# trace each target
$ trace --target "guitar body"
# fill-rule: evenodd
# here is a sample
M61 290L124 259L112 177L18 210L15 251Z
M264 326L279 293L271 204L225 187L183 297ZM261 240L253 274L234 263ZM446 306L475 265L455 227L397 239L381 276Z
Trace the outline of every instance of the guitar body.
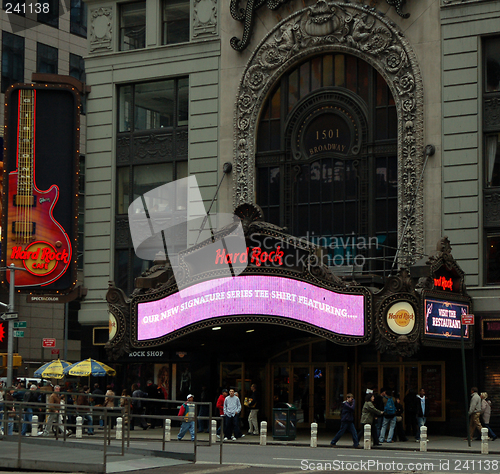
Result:
M5 260L7 266L13 264L17 267L24 267L27 271L17 271L15 277L15 287L45 286L52 283L63 275L71 262L72 247L69 237L60 224L54 219L53 212L59 197L59 189L55 184L45 191L38 190L35 183L34 168L34 93L22 91L20 115L17 169L9 174L8 191L8 226L4 243ZM10 272L6 272L7 281L10 285Z

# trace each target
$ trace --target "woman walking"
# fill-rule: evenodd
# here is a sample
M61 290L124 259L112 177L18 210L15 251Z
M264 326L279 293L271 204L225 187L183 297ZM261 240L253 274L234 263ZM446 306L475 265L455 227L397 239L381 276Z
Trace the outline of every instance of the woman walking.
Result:
M375 420L376 417L382 417L384 412L375 408L374 402L375 398L374 394L367 394L365 398L365 402L362 409L361 422L362 429L358 435L358 439L362 441L364 434L364 425L367 424L371 425L371 437L373 441L373 446L379 446L380 444L378 436L377 427Z

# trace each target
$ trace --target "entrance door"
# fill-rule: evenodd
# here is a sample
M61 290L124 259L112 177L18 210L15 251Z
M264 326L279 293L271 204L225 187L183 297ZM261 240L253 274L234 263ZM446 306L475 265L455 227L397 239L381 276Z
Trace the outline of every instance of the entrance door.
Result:
M293 396L293 403L297 409L297 424L304 423L308 425L312 417L313 401L311 397L310 376L310 366L297 366L293 368L293 386L292 390Z

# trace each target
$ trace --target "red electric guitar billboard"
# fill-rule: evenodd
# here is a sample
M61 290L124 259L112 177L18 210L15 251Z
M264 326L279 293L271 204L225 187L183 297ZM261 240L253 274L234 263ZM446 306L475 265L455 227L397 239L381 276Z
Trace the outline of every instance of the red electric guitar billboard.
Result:
M70 86L56 85L22 85L18 84L9 89L6 99L6 139L4 161L3 227L2 238L2 266L13 264L26 270L16 272L15 283L16 290L43 293L64 293L71 290L76 281L76 241L77 233L76 222L77 210L78 144L79 117L77 112L79 104L78 93ZM4 283L10 284L10 272L3 272Z

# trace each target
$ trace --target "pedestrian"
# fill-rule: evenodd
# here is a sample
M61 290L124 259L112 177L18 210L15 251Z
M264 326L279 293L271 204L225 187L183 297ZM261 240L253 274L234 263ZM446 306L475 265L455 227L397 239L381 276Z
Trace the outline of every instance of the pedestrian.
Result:
M257 389L256 384L252 384L250 388L252 392L248 400L248 407L250 411L248 419L249 427L248 434L259 435L258 413L260 406L260 395Z
M146 391L148 400L145 402L146 408L146 415L150 424L151 424L151 429L161 425L161 419L154 418L159 414L158 399L163 398L163 396L157 384L153 383L151 379L147 381Z
M128 424L130 420L131 402L131 398L129 394L127 389L123 389L121 394L120 401L120 405L122 412L122 416L123 424L124 428Z
M358 437L354 425L354 419L355 401L352 394L348 393L346 396L346 400L343 403L341 411L341 424L340 429L332 440L330 444L331 446L335 446L338 441L342 436L346 430L350 430L352 437L354 446L356 449L359 445Z
M425 391L422 387L419 392L420 393L415 396L417 404L416 403L417 413L416 411L417 430L415 435L415 439L418 443L420 441L421 429L422 426L425 426L426 422L426 419L428 415L428 399L425 395Z
M395 399L392 395L392 392L382 389L381 395L383 399L384 407L384 411L382 427L380 433L379 438L379 442L382 443L385 441L385 437L388 426L389 430L387 436L387 443L392 443L393 441L394 432L396 425L396 412Z
M380 446L379 435L377 429L375 418L383 416L383 412L377 409L374 404L375 396L371 393L367 393L365 397L365 402L362 409L361 420L361 430L358 434L358 441L364 438L364 425L369 424L371 427L371 436L374 446Z
M130 425L130 430L134 430L136 418L143 430L147 430L150 426L146 422L143 416L144 412L143 407L144 400L140 400L147 397L147 393L139 389L139 385L134 383L131 388L132 388L132 395L131 399L132 411L132 415Z
M4 396L4 408L7 420L8 420L7 427L7 435L13 435L14 421L16 415L15 410L16 412L14 404L15 400L14 394L17 388L13 385L10 390L6 390Z
M56 385L48 400L48 417L43 434L43 436L49 436L52 430L52 426L55 422L56 426L56 430L59 429L62 433L64 432L63 427L59 425L59 415L61 407L61 402L62 398L60 392L60 386ZM73 433L68 430L66 434L69 436Z
M404 398L403 402L406 415L405 419L406 425L406 434L415 436L417 431L417 394L415 390L410 387L407 392Z
M403 416L404 410L403 406L399 397L396 397L396 421L395 436L399 441L404 442L408 441L403 425Z
M488 428L489 438L493 441L497 439L497 435L493 431L489 425L490 418L491 414L491 402L488 398L487 392L482 392L480 396L481 396L481 412L483 420L483 427Z
M226 424L225 429L225 435L224 440L233 439L231 440L236 440L236 431L237 433L236 423L238 419L236 416L241 412L241 404L239 398L235 396L235 390L230 388L229 392L229 396L225 398L224 403L224 415Z
M378 393L375 389L373 393L374 397L374 404L375 408L382 412L384 411L384 405L383 398L380 393ZM380 436L380 434L383 422L384 417L383 416L379 416L376 420L377 438L377 440Z
M34 384L30 385L30 390L24 392L23 400L24 404L24 413L23 418L24 422L22 428L22 436L31 436L31 425L33 413L33 404L38 402L38 394L36 391L38 387Z
M242 434L240 427L240 422L239 417L240 413L238 413L235 415L234 426L234 436L238 439L245 436L246 435ZM239 400L239 393L235 391L235 398L236 396ZM240 407L241 405L241 399L240 401Z
M115 393L113 389L112 385L107 385L107 390L105 394L104 405L104 407L108 409L108 415L110 415L109 419L110 421L110 428L113 429L115 425L116 419L114 415L115 403Z
M481 430L482 426L480 422L481 406L481 398L478 393L478 387L471 387L471 397L469 409L469 416L470 424L469 422L470 438L474 440L474 433L476 429L479 431L479 441L481 438Z
M76 399L76 410L78 416L82 417L83 424L87 423L87 433L90 437L94 435L93 420L91 413L90 398L89 394L90 390L88 386L83 386L83 387Z
M225 399L228 395L228 389L223 388L221 392L216 403L216 408L217 408L219 412L219 416L222 417L222 422L217 431L217 436L220 437L221 426L223 426L224 432L226 429L225 423L224 408L224 403Z
M178 416L182 416L184 417L179 433L177 437L179 441L183 438L187 431L189 430L191 437L191 441L195 441L195 429L194 416L195 406L193 403L194 399L194 395L188 393L187 398L187 402L183 403L179 411Z

